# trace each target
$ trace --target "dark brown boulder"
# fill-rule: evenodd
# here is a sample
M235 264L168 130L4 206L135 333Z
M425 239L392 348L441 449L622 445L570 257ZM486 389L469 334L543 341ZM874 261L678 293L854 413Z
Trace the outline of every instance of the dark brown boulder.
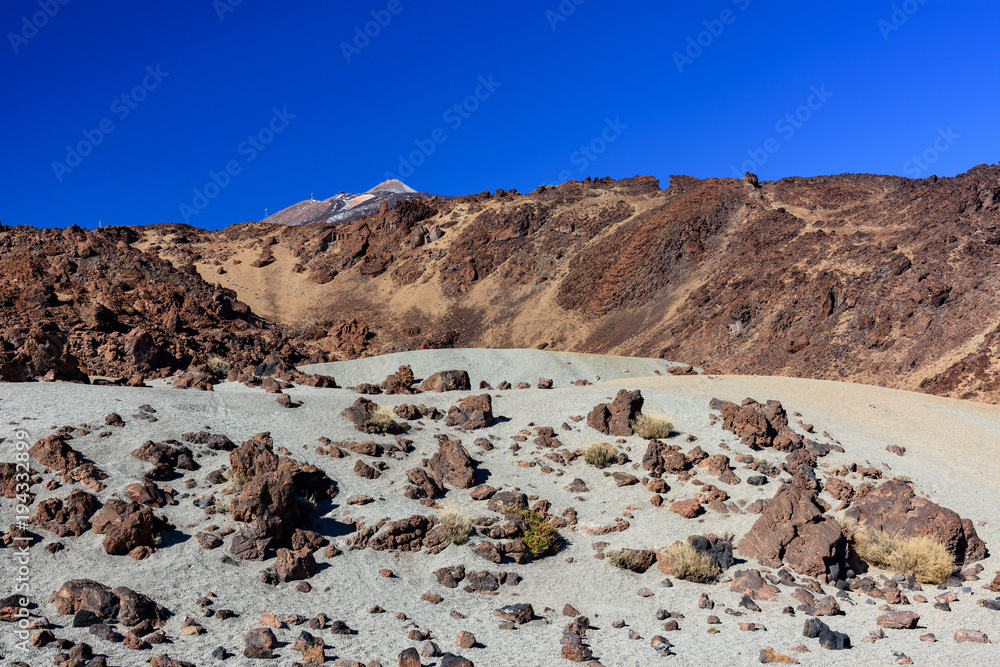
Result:
M304 548L299 550L277 549L277 560L274 566L275 573L279 580L283 582L302 580L312 577L316 573L317 565L310 549Z
M818 576L827 573L828 568L838 562L843 557L845 542L841 529L834 518L824 514L818 503L814 493L787 484L781 486L773 498L768 502L761 515L737 546L740 554L749 558L755 558L762 563L771 567L780 567L783 562L796 572L809 576Z
M432 499L444 494L444 487L433 477L427 474L425 470L421 468L413 468L407 472L408 479L420 492L419 497Z
M587 420L587 425L604 434L609 435L627 437L633 435L631 424L637 413L641 412L644 400L639 389L631 392L621 388L611 404L602 403L594 407L588 415Z
M95 581L86 579L75 579L66 582L56 591L52 594L51 599L58 613L64 615L74 614L78 611L82 610L90 612L99 619L109 619L117 617L120 605L119 598L109 587Z
M109 555L126 555L137 547L155 547L157 534L174 528L165 519L156 516L150 508L134 502L127 502L117 499L111 499L105 503L103 507L92 520L92 529L95 533L104 534L103 547Z
M437 522L434 518L422 515L414 515L408 518L395 521L382 520L371 526L360 524L351 542L351 547L355 549L369 547L375 550L408 551L419 551Z
M398 394L412 394L414 391L412 386L415 380L413 373L409 365L401 365L397 372L386 377L380 387L387 395Z
M278 641L271 628L264 628L253 628L247 631L244 637L245 648L244 649L244 656L253 659L268 659L273 657L273 651L278 645Z
M53 434L35 443L29 450L29 454L42 465L53 470L65 473L71 471L84 463L84 459L66 442L67 436L60 434Z
M439 450L431 457L428 467L431 473L441 483L464 489L475 487L476 463L459 440L446 440L440 443Z
M127 360L137 369L141 371L150 371L157 368L160 351L151 335L143 329L138 328L131 331L125 338L124 349Z
M492 409L492 401L489 393L475 396L470 396L461 400L458 405L450 407L446 419L446 425L458 427L469 430L488 427L492 425L494 420Z
M847 510L846 516L857 521L860 527L875 531L883 531L908 537L928 536L945 545L956 556L956 562L968 564L986 558L986 546L978 536L970 520L961 518L957 513L915 494L911 484L896 480L889 480L870 491Z
M312 510L302 499L308 495L318 502L328 500L337 495L337 488L326 474L314 466L301 463L287 457L277 457L273 450L273 443L269 433L260 433L230 453L230 461L234 475L239 475L246 480L239 494L231 503L232 515L235 520L251 524L255 532L254 536L240 541L241 554L251 554L256 559L261 544L255 542L269 537L275 540L274 546L288 546L296 529L302 527L310 518ZM235 539L232 548L237 546Z
M738 406L734 403L717 399L711 399L710 408L721 411L723 420L723 428L736 434L745 444L753 449L773 446L782 451L791 451L801 446L802 438L788 428L788 418L780 402L771 400L762 405L750 397Z
M77 489L72 492L64 499L50 498L40 503L36 509L29 522L53 533L60 537L73 536L79 536L90 530L90 520L97 508L98 502L95 495Z
M147 596L126 587L113 588L113 593L119 597L119 610L117 616L118 623L128 626L134 626L145 621L155 626L161 626L169 618L170 614L166 609Z
M471 384L469 376L467 372L463 370L449 370L435 373L424 380L420 387L421 391L440 392L458 390L471 390Z
M361 396L350 406L344 410L340 414L355 426L359 432L375 434L396 434L402 432L400 425L391 419L381 422L376 416L376 411L380 408L377 404Z

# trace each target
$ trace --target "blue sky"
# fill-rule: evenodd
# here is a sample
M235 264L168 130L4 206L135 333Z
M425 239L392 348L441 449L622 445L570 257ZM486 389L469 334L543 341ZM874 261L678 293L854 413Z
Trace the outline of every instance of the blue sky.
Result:
M5 95L0 135L0 222L45 226L186 222L208 229L256 219L315 194L317 198L365 190L393 174L422 191L452 196L507 187L527 192L544 183L598 176L668 175L733 176L749 168L764 179L850 172L884 173L919 177L952 175L1000 158L1000 3L926 0L817 3L722 0L695 3L576 0L440 3L412 0L267 3L256 0L175 0L169 3L67 0L7 0L0 9L0 73Z

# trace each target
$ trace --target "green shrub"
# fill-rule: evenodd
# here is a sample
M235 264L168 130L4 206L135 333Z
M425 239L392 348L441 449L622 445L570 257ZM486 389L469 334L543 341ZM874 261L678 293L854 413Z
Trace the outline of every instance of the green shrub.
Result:
M526 519L527 527L522 538L531 556L537 558L553 553L558 548L559 542L557 530L546 516L536 511L517 509L507 509L508 513L520 514Z

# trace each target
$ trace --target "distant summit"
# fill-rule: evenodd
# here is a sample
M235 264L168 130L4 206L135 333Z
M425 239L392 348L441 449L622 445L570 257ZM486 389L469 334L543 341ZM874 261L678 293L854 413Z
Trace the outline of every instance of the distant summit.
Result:
M397 179L390 179L381 183L366 191L366 194L373 194L379 192L389 192L399 194L417 194L417 191L413 189L404 183Z
M343 222L362 218L377 213L384 202L391 208L398 202L417 197L429 199L434 195L418 192L397 179L390 179L378 184L364 193L341 193L325 200L304 200L267 217L262 222L296 226L310 224Z

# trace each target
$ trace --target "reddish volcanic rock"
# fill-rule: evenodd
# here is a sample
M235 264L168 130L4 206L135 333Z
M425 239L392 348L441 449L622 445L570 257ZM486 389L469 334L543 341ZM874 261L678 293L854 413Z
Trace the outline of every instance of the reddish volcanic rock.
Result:
M765 507L761 515L737 545L740 554L749 558L755 558L762 563L771 567L780 567L784 563L796 572L810 576L826 574L828 567L836 562L843 552L844 538L841 530L835 519L824 514L814 494L791 485L783 485Z
M440 443L439 450L431 457L428 467L432 475L443 484L447 484L459 488L471 488L475 486L476 468L476 461L472 459L468 452L459 440L446 440Z
M493 424L492 400L488 393L476 396L470 396L461 400L457 406L452 406L449 410L446 417L446 425L460 427L468 430L488 427Z
M639 390L631 391L621 389L611 404L603 403L596 405L587 416L587 425L606 435L621 436L632 436L631 420L642 410L643 399Z

